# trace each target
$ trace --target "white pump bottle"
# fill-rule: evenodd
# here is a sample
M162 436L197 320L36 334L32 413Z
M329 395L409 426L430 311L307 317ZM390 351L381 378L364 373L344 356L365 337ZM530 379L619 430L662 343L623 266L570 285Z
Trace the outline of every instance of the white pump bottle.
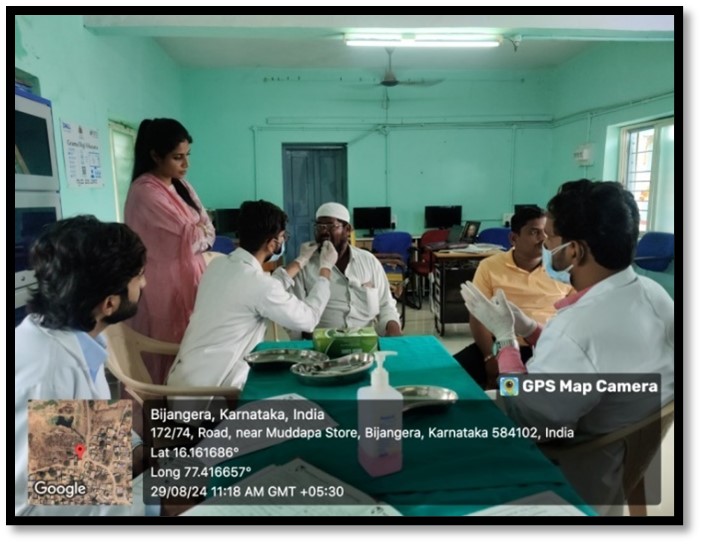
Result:
M359 388L357 395L358 402L359 462L370 475L376 477L396 472L402 469L402 444L401 440L403 399L402 394L389 385L389 374L383 365L386 356L397 355L395 351L379 351L374 354L377 367L371 372L371 385Z

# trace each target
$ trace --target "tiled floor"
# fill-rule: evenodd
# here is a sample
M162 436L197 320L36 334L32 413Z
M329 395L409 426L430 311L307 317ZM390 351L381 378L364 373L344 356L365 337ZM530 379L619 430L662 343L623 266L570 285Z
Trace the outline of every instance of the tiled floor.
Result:
M473 342L468 324L456 324L446 325L444 337L439 336L434 327L434 322L428 300L425 299L422 310L406 309L406 323L403 331L405 335L433 335L445 346L449 353L454 354ZM660 505L647 506L648 516L660 516L673 515L674 487L673 446L674 428L670 429L663 441L661 450L662 484L661 494L662 500ZM287 335L281 327L276 327L279 340L287 339ZM265 339L274 340L274 328L270 326Z

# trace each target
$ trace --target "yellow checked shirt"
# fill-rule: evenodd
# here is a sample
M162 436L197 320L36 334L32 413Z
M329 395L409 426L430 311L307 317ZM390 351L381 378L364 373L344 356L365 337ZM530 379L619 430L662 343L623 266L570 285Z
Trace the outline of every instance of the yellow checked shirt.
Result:
M544 268L540 266L529 272L518 267L515 263L513 257L513 249L481 260L472 282L490 299L500 287L505 293L507 299L521 308L526 314L534 319L541 325L545 324L556 312L553 304L573 291L572 286L556 281L549 277Z

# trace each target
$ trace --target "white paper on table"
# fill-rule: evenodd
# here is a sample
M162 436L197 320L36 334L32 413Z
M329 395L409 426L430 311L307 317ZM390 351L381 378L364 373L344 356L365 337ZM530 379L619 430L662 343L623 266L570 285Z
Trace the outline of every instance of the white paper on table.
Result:
M490 252L498 250L503 250L502 246L496 244L482 243L478 243L476 244L470 244L466 247L452 249L451 251L459 253L481 253Z
M350 504L334 505L295 505L267 504L265 497L256 499L261 503L254 505L239 505L225 504L228 499L210 499L184 512L182 516L398 516L402 514L390 505L377 502L368 495L333 476L317 468L301 459L297 458L283 465L271 465L236 483L239 487L250 486L296 486L297 490L315 486L342 486L344 490L344 500Z
M551 491L547 491L532 495L501 505L491 507L468 514L468 516L527 516L531 517L536 516L585 516L586 514L576 507L566 501L562 497Z
M265 431L260 438L248 438L242 443L234 444L240 449L237 453L228 458L231 459L284 442L291 439L285 438L267 437ZM323 411L319 405L296 393L289 393L263 399L259 401L251 402L237 409L239 411L256 409L256 406L272 400L287 400L296 401L295 407L305 410L311 408L315 408ZM294 425L306 429L322 429L339 426L324 410L325 420L310 420L296 421ZM222 438L205 438L196 446L205 447L215 447L222 446ZM234 436L234 429L239 422L235 420L224 420L215 428L219 430L230 427L230 436ZM200 460L206 466L215 466L225 459L213 457L204 457Z

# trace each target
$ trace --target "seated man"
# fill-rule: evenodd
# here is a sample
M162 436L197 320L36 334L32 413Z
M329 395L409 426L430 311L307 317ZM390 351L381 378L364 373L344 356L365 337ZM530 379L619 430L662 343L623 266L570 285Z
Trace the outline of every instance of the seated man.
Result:
M572 287L550 278L542 265L542 247L545 237L544 228L546 221L545 211L537 207L520 208L512 217L510 239L513 248L509 251L491 256L481 261L474 276L473 283L486 297L491 298L496 294L497 289L502 289L508 299L539 323L546 323L556 312L554 304L572 291ZM496 360L493 354L493 336L472 313L469 322L472 334L475 342L453 356L482 388L494 389L497 373ZM532 349L521 336L519 340L522 360L527 361L532 355Z
M317 324L329 298L329 283L330 271L337 259L337 253L332 244L325 242L317 253L317 243L309 242L303 245L299 257L285 268L277 268L272 276L263 270L262 265L283 255L285 246L287 215L274 204L262 200L244 202L240 207L239 247L229 255L213 260L204 273L199 286L195 306L174 364L167 378L167 385L196 386L244 386L250 368L243 359L264 337L268 319L291 329L312 331ZM315 284L303 301L287 291L292 287L293 279L305 266L313 253L316 253Z
M324 203L316 212L315 234L317 243L331 242L336 249L338 256L330 278L331 294L318 326L324 328L342 328L375 326L378 334L389 336L401 336L400 317L390 290L388 279L382 266L372 253L352 247L348 240L353 230L347 208L337 203ZM298 297L303 298L313 291L318 281L318 272L322 262L321 255L316 254L311 257L309 265L295 278L294 290ZM296 335L291 330L291 336Z
M595 182L580 180L565 183L549 202L543 258L549 275L571 284L578 292L559 302L557 314L541 329L534 320L509 305L501 291L492 302L470 283L462 285L462 295L468 308L495 335L499 374L527 373L531 376L567 374L577 380L606 378L616 374L660 376L659 396L595 391L591 394L572 394L564 401L564 393L505 397L507 413L519 424L572 429L576 441L622 429L654 413L674 397L674 302L661 286L648 278L637 275L631 266L638 238L639 211L633 195L616 182ZM561 469L585 501L593 505L603 505L602 512L615 513L611 507L621 505L624 444L620 441L606 447L561 463ZM516 335L528 335L536 344L533 357L524 365L517 350Z
M28 400L111 399L105 372L106 353L105 342L100 333L111 324L125 320L136 314L141 291L145 284L146 249L138 236L126 225L119 223L102 223L92 216L78 216L52 224L37 240L31 250L30 260L38 282L27 305L29 314L15 330L15 515L87 516L92 515L145 515L145 505L135 494L133 506L107 505L93 506L83 505L49 506L28 504ZM133 449L135 467L143 461L142 447Z

